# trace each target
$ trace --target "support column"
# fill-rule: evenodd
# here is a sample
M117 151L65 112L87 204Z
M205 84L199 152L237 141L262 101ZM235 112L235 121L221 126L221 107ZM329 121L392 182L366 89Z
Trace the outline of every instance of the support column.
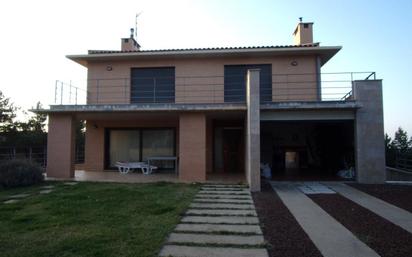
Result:
M382 80L362 80L362 81L353 81L354 98L362 107L356 111L355 132L355 153L356 165L357 181L361 183L384 183L386 179L385 147L384 142L384 129L383 112L382 89Z
M206 118L204 113L182 113L179 118L179 179L183 181L203 182L206 181Z
M245 163L246 165L246 177L250 187L250 191L260 191L261 187L260 182L260 69L250 69L247 74L246 93L247 111L246 128L246 159Z
M47 148L47 165L46 172L48 177L59 178L74 178L75 137L75 128L73 116L69 114L50 114L49 117L48 133Z
M86 123L85 146L85 171L97 171L99 172L104 170L105 166L104 160L105 148L105 140L104 127L94 121L89 121L89 119Z

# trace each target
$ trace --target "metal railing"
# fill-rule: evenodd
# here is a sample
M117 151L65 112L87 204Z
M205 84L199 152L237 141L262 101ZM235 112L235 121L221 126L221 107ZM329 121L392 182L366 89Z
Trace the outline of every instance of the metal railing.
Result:
M20 159L21 160L27 160L37 164L44 168L46 167L47 163L47 146L38 146L36 147L0 147L0 162L10 160ZM84 163L85 156L84 155L84 146L76 146L75 151L75 164L80 164Z
M87 97L88 93L87 90L77 86L72 85L71 81L68 83L58 80L55 81L54 92L54 104L67 105L76 105L87 104ZM87 89L87 84L83 87Z
M126 104L143 103L147 104L160 103L192 104L229 103L245 103L246 76L176 76L174 77L115 78L105 79L89 79L83 83L83 86L75 86L71 83L56 81L54 105L105 104ZM261 102L308 101L346 101L353 100L353 80L361 80L376 79L376 74L372 72L339 72L337 73L318 73L283 74L261 75Z
M402 170L409 171L407 172L412 172L412 153L407 154L403 154L399 153L397 154L396 155L395 164L395 168Z
M39 146L41 147L0 147L0 162L3 161L18 159L23 159L37 164L44 168L46 167L47 163L47 152L46 147Z

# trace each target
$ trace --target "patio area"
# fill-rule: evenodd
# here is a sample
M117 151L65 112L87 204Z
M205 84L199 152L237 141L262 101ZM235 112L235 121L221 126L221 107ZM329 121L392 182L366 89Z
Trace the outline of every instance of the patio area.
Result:
M48 177L45 179L50 181L59 180L83 181L92 182L106 182L129 183L149 183L162 182L179 183L179 177L175 173L165 172L156 172L149 175L143 175L140 171L132 172L125 174L121 174L116 171L102 171L98 172L81 170L75 170L75 177L71 179L59 179ZM246 182L244 174L208 174L206 183L235 184L246 184Z
M143 183L164 182L168 182L175 183L179 182L178 180L178 176L173 173L154 173L150 175L145 175L140 172L131 172L127 174L121 174L116 171L105 171L97 172L80 170L76 170L74 178L70 179L62 179L65 180L79 181L96 182L107 182L130 183ZM46 180L59 180L61 179L50 178L46 178Z

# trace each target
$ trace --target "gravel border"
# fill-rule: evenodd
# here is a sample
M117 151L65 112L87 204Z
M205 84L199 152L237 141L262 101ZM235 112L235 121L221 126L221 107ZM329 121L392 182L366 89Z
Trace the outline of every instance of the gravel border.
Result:
M329 195L323 194L316 194L312 195L308 195L311 199L349 230L362 241L374 250L380 255L384 257L401 257L410 256L412 252L412 234L409 233L401 228L361 206L338 194Z
M273 190L269 183L262 181L262 191L253 193L253 198L258 216L260 222L264 237L268 245L268 252L271 257L282 257L286 256L301 257L322 257L320 252L313 243L278 196Z
M347 185L351 186L357 189L387 202L405 210L412 212L412 185L404 185L382 184L363 184L347 183Z

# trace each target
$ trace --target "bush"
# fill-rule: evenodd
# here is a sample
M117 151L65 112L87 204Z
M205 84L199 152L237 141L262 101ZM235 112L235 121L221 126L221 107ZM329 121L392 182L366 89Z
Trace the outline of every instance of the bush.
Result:
M0 186L6 188L22 186L27 186L39 183L44 180L43 171L39 166L28 161L24 160L10 160L12 161L7 161L0 164Z

